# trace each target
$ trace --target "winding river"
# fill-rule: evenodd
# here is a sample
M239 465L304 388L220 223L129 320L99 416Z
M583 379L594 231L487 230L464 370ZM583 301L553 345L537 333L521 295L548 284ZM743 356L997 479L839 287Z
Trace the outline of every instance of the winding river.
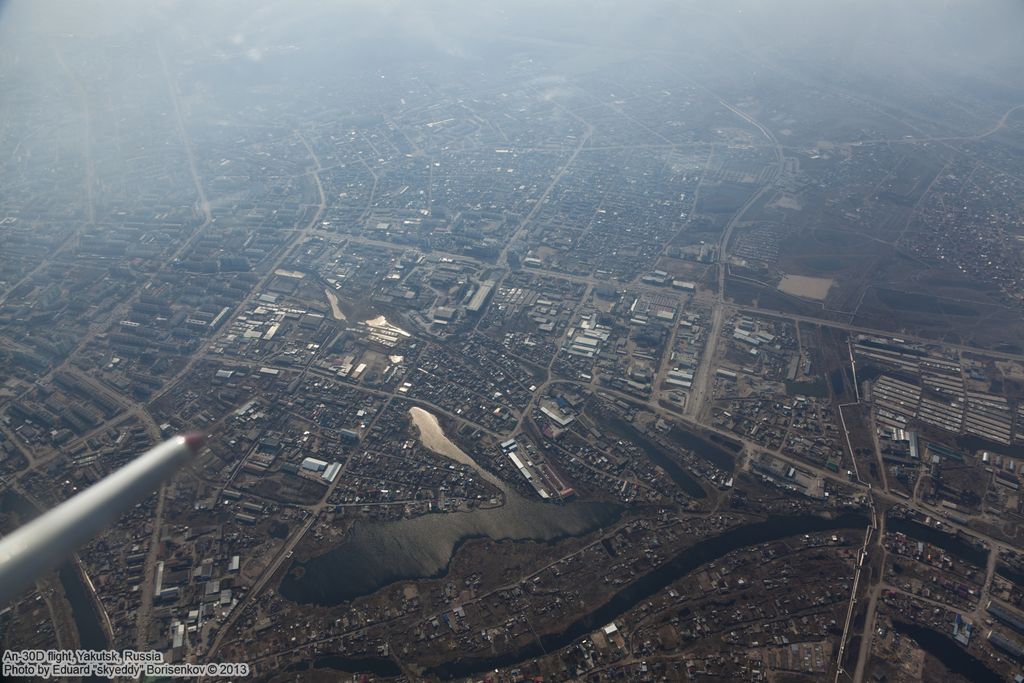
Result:
M409 520L389 522L357 522L346 541L330 551L297 565L305 572L289 572L279 589L283 596L298 603L340 604L395 582L443 575L457 547L468 538L551 541L568 536L583 535L614 522L622 510L617 506L594 503L547 504L525 499L474 461L446 437L435 416L419 408L411 408L410 415L419 430L421 443L435 452L476 469L480 476L500 489L507 500L502 507L462 513L432 514ZM806 533L843 529L863 530L868 520L862 513L850 512L831 518L812 516L774 517L738 527L694 544L578 618L561 631L541 635L538 640L503 655L474 658L457 657L425 672L444 679L468 676L524 661L561 648L613 620L692 571L739 548ZM351 661L343 659L323 665L348 670L389 671L393 663L388 658Z
M473 658L456 658L438 666L428 669L427 673L446 679L465 677L482 672L505 667L561 649L611 621L703 565L716 560L737 549L802 534L843 529L863 531L868 521L864 514L848 512L832 518L805 515L788 517L773 517L734 528L722 534L699 541L612 596L607 602L580 616L562 631L540 635L535 641L503 655Z

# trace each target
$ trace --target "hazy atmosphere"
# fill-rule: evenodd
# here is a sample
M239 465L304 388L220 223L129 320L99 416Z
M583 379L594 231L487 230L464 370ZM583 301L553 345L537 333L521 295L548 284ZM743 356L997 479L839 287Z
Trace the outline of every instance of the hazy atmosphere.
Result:
M153 679L475 681L1017 681L1024 669L1024 170L1024 2L1017 0L562 1L0 1L0 624L4 679Z

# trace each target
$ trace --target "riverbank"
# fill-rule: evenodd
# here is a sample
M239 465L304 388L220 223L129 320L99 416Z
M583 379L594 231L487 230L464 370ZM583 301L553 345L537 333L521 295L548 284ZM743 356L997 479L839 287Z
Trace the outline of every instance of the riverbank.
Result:
M465 512L436 513L399 521L380 522L357 520L345 541L327 552L304 561L296 561L280 585L280 594L287 599L300 604L336 605L370 594L399 581L439 578L447 574L451 560L465 542L476 539L499 541L556 543L566 539L586 536L619 521L623 507L613 503L574 501L562 504L525 498L500 479L480 466L447 437L434 415L418 407L410 408L410 416L418 430L420 442L434 452L474 468L482 478L500 491L504 504L494 507L481 507Z
M69 559L58 567L57 576L67 600L71 607L73 622L78 635L79 649L104 650L111 648L96 603L96 598L88 587L85 578L75 560ZM22 525L39 515L40 511L34 504L9 488L0 497L0 512L14 512ZM92 676L86 681L96 681L101 680Z
M862 532L868 523L867 517L859 513L846 513L833 518L806 515L793 517L771 517L766 520L741 526L714 537L703 540L681 551L674 557L615 594L609 601L581 617L560 632L542 635L535 641L512 652L494 657L455 659L427 670L428 674L446 679L470 676L486 671L512 666L519 662L539 657L567 646L620 616L642 602L698 568L738 549L802 534L843 529L856 529Z

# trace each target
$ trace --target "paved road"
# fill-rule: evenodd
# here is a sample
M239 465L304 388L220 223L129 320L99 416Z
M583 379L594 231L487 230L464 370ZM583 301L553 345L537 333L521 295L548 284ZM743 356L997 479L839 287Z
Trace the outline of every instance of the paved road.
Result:
M859 488L877 500L900 503L932 515L942 515L940 511L915 501L897 498L885 491L874 491L862 483L776 451L771 451L743 437L701 423L708 406L718 342L726 316L737 313L776 317L796 323L816 324L853 333L880 336L897 334L906 340L932 344L939 342L895 331L870 328L818 317L729 303L724 296L728 274L729 248L734 228L741 223L744 215L774 188L768 183L750 197L728 223L720 240L717 273L718 290L712 303L710 331L684 418L659 406L656 397L645 401L628 394L585 382L552 379L550 375L534 395L534 399L523 412L514 431L520 430L535 401L549 385L559 383L578 385L638 404L668 419L723 435L743 443L746 454L769 451L778 458L830 480ZM319 175L323 168L314 150L300 132L295 133L306 148L315 167L310 173L317 187L319 202L316 212L306 225L292 234L265 275L233 312L230 320L236 319L263 289L297 244L312 235L345 240L352 243L402 249L401 245L357 237L343 236L319 230L318 225L327 203ZM320 502L307 508L308 515L298 530L287 540L219 631L207 653L208 659L214 656L246 607L262 592L318 518L341 479L340 475L331 485ZM185 148L203 220L191 237L176 250L172 260L186 253L212 221L209 205L196 166L191 144L185 129L175 89L167 76L177 124ZM517 228L499 256L498 265L505 269L509 250L532 222L554 188L584 148L593 129L587 124L586 131L568 159ZM49 373L65 370L117 403L151 430L156 426L144 409L64 362ZM882 586L877 582L867 590L869 605L864 631L865 638L854 677L858 680L863 676L877 600ZM146 587L139 619L138 643L144 641L151 605L151 569L155 555L151 548L145 581ZM206 356L215 341L211 337L154 399L164 396ZM784 162L783 150L769 130L743 112L722 101L725 107L758 129L776 148L780 173ZM942 343L947 347L1000 359L1024 360L1024 355L991 351L970 346ZM592 287L599 282L599 278L566 274L542 269L533 269L537 274L582 283ZM462 420L435 405L386 392L355 387L359 390L422 405L437 413ZM629 282L629 288L664 293L664 288ZM163 500L161 496L155 521L154 540L158 534ZM987 594L994 568L993 552L983 597ZM985 538L996 548L1010 546L972 531L967 531ZM127 308L137 299L137 295L122 304L112 316ZM856 588L849 607L847 628L856 602ZM309 367L308 372L334 379L331 375ZM474 260L459 254L447 254L458 260ZM508 436L484 430L495 438ZM1006 113L1001 124L1016 108ZM94 336L94 331L83 342Z

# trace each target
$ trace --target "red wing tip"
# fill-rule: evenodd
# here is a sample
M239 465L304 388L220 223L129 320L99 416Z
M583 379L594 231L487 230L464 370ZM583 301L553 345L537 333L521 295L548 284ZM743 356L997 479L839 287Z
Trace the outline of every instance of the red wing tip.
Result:
M203 447L208 437L202 433L195 432L184 435L185 442L194 455Z

